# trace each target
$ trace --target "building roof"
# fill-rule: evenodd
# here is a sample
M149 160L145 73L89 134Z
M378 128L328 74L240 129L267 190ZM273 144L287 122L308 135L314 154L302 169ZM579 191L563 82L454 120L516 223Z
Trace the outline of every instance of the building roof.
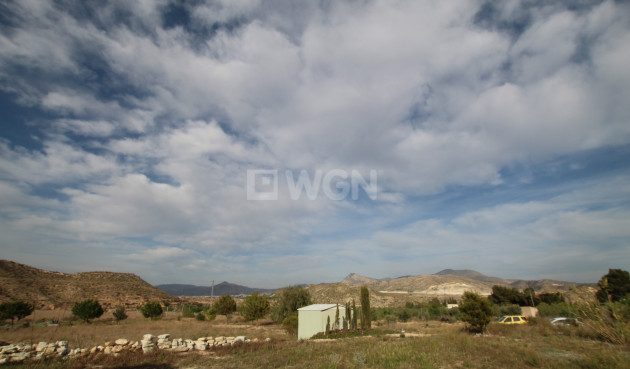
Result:
M337 304L311 304L313 305L306 306L298 309L298 311L324 311L332 308L336 308ZM340 308L345 308L345 306L343 305L339 305Z

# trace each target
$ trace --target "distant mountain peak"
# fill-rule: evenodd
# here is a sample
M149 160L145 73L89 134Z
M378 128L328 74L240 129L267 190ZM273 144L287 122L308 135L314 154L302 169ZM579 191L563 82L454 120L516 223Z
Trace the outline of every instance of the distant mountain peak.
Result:
M350 273L340 282L342 283L354 285L359 284L364 284L374 282L378 280L376 279L364 276L354 273Z

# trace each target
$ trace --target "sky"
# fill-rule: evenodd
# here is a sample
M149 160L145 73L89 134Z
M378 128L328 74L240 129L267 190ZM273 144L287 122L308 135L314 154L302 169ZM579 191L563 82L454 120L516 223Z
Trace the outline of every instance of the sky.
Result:
M152 284L183 283L202 285L223 281L264 288L339 281L351 272L377 278L434 273L446 268L475 270L494 277L595 282L611 268L630 268L630 4L619 1L549 1L282 0L134 1L11 0L0 2L0 258L67 273L101 270L135 273Z

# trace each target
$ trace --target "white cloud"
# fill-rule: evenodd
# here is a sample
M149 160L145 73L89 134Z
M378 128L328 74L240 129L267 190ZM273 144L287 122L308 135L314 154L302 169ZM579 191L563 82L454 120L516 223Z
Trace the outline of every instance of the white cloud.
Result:
M555 256L567 252L558 245L585 240L607 239L617 253L616 237L623 237L625 208L610 205L624 193L617 186L606 196L593 190L556 197L550 204L535 200L467 211L455 219L415 215L417 196L446 193L453 187L490 188L506 184L505 167L522 165L527 169L558 157L630 143L629 91L628 5L606 2L581 12L565 10L561 5L529 9L530 22L520 35L473 24L480 3L385 1L338 3L320 6L315 2L289 7L278 1L250 1L186 5L192 20L188 27L162 28L163 2L113 2L99 6L89 20L46 1L25 1L9 5L17 20L0 35L0 78L4 89L18 94L19 102L47 112L28 124L39 129L40 148L19 147L6 140L0 143L0 201L11 206L2 212L15 228L67 239L107 244L126 237L140 237L154 246L132 253L163 264L169 261L158 256L184 249L220 257L233 269L243 255L263 255L266 266L278 261L305 265L312 254L303 250L320 245L318 237L348 233L338 253L347 260L363 238L354 232L369 223L370 259L395 270L398 261L388 259L387 246L413 253L431 247L433 263L452 255L481 255L499 261L489 252L501 250L508 238L540 258L539 245L556 245ZM278 202L246 202L245 170L262 168L283 170L378 170L379 201L375 204L337 203L324 199L291 201L282 183ZM525 9L519 1L501 4L496 19L513 22ZM605 209L597 212L561 202L573 196L591 204L606 203ZM402 233L382 230L390 224L412 222ZM194 270L206 266L189 258L176 264ZM596 251L584 244L572 252L580 257ZM216 26L211 37L198 31ZM588 224L596 225L606 233L588 230ZM120 13L133 14L128 20L117 19Z

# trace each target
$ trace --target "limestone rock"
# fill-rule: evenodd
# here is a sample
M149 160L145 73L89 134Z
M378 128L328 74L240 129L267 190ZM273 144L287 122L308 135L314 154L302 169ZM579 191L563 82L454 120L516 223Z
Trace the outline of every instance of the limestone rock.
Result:
M115 345L124 346L128 344L129 342L129 340L122 338L115 340Z

